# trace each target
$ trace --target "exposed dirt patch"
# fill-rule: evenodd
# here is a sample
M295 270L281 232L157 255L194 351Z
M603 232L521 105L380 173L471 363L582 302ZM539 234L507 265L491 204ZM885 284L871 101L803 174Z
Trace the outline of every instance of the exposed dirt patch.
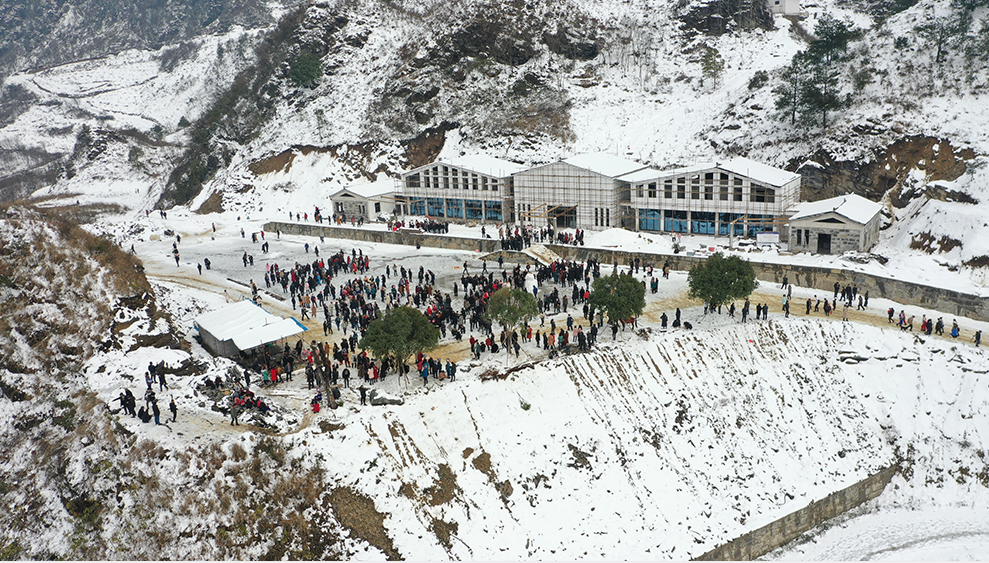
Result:
M464 449L463 454L462 452L463 459L467 459L468 458L473 454L474 450L474 449L469 447Z
M224 211L222 204L223 202L223 195L221 191L216 191L208 197L199 208L194 212L198 214L221 213Z
M962 241L944 235L939 238L935 238L930 232L923 232L912 237L910 245L910 249L921 250L929 254L933 254L934 252L943 253L949 252L953 249L962 246Z
M491 369L487 370L480 375L481 381L486 381L494 379L503 380L509 376L519 371L533 367L536 362L527 362L510 367L503 371L499 371L496 369Z
M481 472L486 474L490 479L494 480L494 474L491 467L490 454L483 452L472 461L472 465Z
M328 497L335 516L342 526L347 529L356 537L365 541L384 552L391 561L403 560L402 555L397 551L387 534L383 522L387 514L378 512L372 499L348 487L339 487L332 490Z
M459 524L455 522L447 522L437 518L433 518L431 524L430 529L436 536L438 540L447 550L451 549L451 537L459 532Z
M962 263L966 266L971 267L985 267L989 266L989 256L985 255L981 255L983 256L978 256L964 262Z
M248 167L252 173L258 176L261 175L281 171L285 171L289 169L295 158L295 151L291 148L276 155L261 159L251 163Z
M456 128L459 124L448 122L444 122L436 127L427 129L414 138L403 143L405 148L405 158L410 169L434 162L445 144L445 133Z
M802 157L791 162L787 169L795 170L802 175L801 188L801 198L811 201L833 197L841 193L856 193L873 200L879 200L887 190L902 183L912 170L924 171L929 182L940 180L954 181L966 171L966 161L975 157L975 152L970 148L956 148L947 140L920 135L900 138L883 151L877 151L874 158L864 165L854 161L837 161L822 150L808 158ZM901 208L919 194L915 191L901 194L893 194L891 200L894 206ZM824 167L822 169L812 165L799 166L808 159Z
M423 493L426 497L427 504L431 506L436 506L448 503L453 500L460 490L455 476L448 464L440 464L438 467L439 478L434 485L424 489Z
M319 430L324 433L330 433L334 431L341 430L346 426L341 423L333 423L323 420L318 423Z

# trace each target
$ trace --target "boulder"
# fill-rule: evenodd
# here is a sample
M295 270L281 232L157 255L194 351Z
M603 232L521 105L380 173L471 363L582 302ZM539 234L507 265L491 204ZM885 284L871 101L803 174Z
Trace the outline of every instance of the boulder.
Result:
M369 393L370 404L374 406L391 405L404 405L404 398L393 396L384 391L376 389L372 389Z

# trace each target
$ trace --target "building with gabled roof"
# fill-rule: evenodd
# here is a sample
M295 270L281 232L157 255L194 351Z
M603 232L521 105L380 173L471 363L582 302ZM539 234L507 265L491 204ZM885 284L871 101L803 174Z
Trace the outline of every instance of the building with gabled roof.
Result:
M398 182L394 179L388 178L383 180L360 184L351 184L332 193L329 197L334 215L345 221L352 219L376 220L379 215L390 216L395 213L402 214L402 209L395 209L402 204L398 194Z
M850 251L866 252L873 246L878 238L881 221L882 205L855 194L847 194L841 196L817 201L800 203L792 208L789 220L789 250L794 251L814 252L820 254L839 254Z
M438 220L510 223L515 221L513 200L514 194L513 175L524 170L526 166L484 155L467 155L451 159L443 159L414 169L402 174L401 185L403 196L407 204L406 213L410 215L422 215Z
M572 156L560 161L532 168L514 175L516 215L520 223L530 223L542 228L548 223L554 227L593 230L602 230L614 227L634 228L634 222L629 217L629 182L619 179L623 176L647 168L646 165L605 153L591 153Z
M778 230L774 223L786 218L786 210L799 201L801 175L741 157L729 160L661 171L653 169L644 169L618 178L631 185L630 205L636 230L716 235L727 236L734 225L732 235L753 237L762 230Z

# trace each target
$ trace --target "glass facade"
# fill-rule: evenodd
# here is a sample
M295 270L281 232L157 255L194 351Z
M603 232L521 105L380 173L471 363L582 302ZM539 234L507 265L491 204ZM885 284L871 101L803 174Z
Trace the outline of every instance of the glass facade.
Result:
M489 200L484 202L485 212L485 219L491 221L501 221L502 219L501 201L491 201Z
M688 232L687 211L676 211L666 210L664 220L665 231L670 232L677 232L684 233Z
M716 214L713 212L696 212L696 211L691 214L691 232L698 234L715 234L716 227L715 222L715 218Z
M463 218L463 199L446 199L446 209L447 217L452 218L456 218L458 219Z
M427 206L427 215L433 217L444 217L444 207L442 198L427 198L426 202Z
M468 199L464 200L465 208L465 218L469 220L482 220L482 204L481 200L472 200Z
M649 231L659 231L661 228L661 214L660 210L652 209L639 209L639 229Z
M718 219L719 221L718 234L726 237L729 233L730 222L735 220L742 216L741 214L727 213L720 213ZM744 233L744 225L741 221L734 225L734 236L742 236Z

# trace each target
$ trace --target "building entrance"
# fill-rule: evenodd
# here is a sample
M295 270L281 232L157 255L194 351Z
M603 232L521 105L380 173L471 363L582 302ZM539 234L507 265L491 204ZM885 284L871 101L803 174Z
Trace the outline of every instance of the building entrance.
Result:
M831 254L831 234L827 234L819 233L817 240L817 254L824 254L828 255Z

